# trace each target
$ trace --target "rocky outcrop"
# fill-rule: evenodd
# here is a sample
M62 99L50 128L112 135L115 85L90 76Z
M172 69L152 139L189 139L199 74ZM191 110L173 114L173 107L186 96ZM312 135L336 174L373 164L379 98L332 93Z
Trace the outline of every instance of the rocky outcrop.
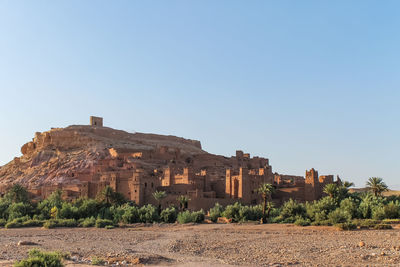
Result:
M72 184L81 182L74 174L91 173L99 163L109 160L118 160L118 157L127 155L119 155L116 151L126 151L131 155L139 152L147 157L140 158L130 157L131 160L150 169L159 167L171 158L162 154L180 155L175 159L183 161L187 158L208 153L201 149L201 145L199 141L185 139L173 136L166 136L153 134L135 133L130 133L105 127L81 126L74 126L63 128L55 128L42 133L38 132L32 140L21 147L22 156L15 159L0 168L0 189L8 187L15 183L19 183L31 188L46 185L53 185L61 183ZM110 151L114 151L114 155L110 155Z

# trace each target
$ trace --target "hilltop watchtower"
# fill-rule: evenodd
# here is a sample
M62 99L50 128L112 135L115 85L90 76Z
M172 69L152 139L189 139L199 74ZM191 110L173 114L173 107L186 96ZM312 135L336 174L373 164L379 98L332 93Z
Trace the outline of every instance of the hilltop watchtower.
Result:
M90 116L90 125L93 126L103 127L103 118L101 117Z

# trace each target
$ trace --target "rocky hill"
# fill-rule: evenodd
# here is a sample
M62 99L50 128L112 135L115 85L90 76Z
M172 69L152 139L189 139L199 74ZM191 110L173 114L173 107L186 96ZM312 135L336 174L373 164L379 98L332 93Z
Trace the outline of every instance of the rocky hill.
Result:
M169 159L156 151L163 151L167 153L178 153L183 161L196 156L209 154L202 150L200 142L172 136L138 133L130 133L105 127L83 126L70 126L65 128L55 128L42 133L36 133L32 141L22 146L21 151L23 155L13 160L0 168L0 188L8 187L16 182L29 187L39 187L45 185L63 183L71 184L80 182L73 174L92 171L94 167L102 162L115 158L112 151L122 151L146 153L151 156L144 158L131 158L132 162L148 169L158 168L168 163Z

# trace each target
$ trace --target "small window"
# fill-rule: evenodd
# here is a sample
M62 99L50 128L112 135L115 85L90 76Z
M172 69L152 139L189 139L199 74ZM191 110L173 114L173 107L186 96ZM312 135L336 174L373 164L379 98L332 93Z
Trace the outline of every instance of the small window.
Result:
M145 187L147 187L147 182L145 182Z
M153 181L151 184L152 189L154 186Z

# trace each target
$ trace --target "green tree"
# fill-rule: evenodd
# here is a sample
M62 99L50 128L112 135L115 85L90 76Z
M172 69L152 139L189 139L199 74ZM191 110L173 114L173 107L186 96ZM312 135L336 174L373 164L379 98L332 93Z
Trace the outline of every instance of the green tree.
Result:
M348 189L353 186L354 186L354 183L353 182L345 181L342 183L343 187L344 187Z
M183 211L188 208L188 203L190 200L188 196L180 195L177 199L178 203L179 201L180 207L180 211Z
M161 202L167 195L165 191L155 191L153 194L154 199L158 202L158 213L160 216L161 212Z
M110 206L112 204L117 205L121 205L125 203L126 202L125 198L121 193L117 192L114 191L112 187L108 186L106 186L100 191L96 197L96 198L99 202L103 202L106 203L107 206Z
M333 198L337 197L338 193L339 193L339 189L337 184L328 184L324 186L323 192L326 194L331 198Z
M366 185L368 190L369 189L372 193L373 191L374 196L380 196L383 192L388 191L388 186L384 183L382 178L378 177L370 177L367 182Z
M262 223L266 223L269 216L269 214L272 208L272 206L268 206L268 211L266 211L267 207L267 204L275 190L273 186L272 185L268 183L264 183L257 189L258 193L262 196L263 202L263 207L262 212L263 216L262 219Z
M14 184L6 194L5 197L8 200L14 203L18 203L21 202L25 203L29 202L28 192L26 188L19 184Z

